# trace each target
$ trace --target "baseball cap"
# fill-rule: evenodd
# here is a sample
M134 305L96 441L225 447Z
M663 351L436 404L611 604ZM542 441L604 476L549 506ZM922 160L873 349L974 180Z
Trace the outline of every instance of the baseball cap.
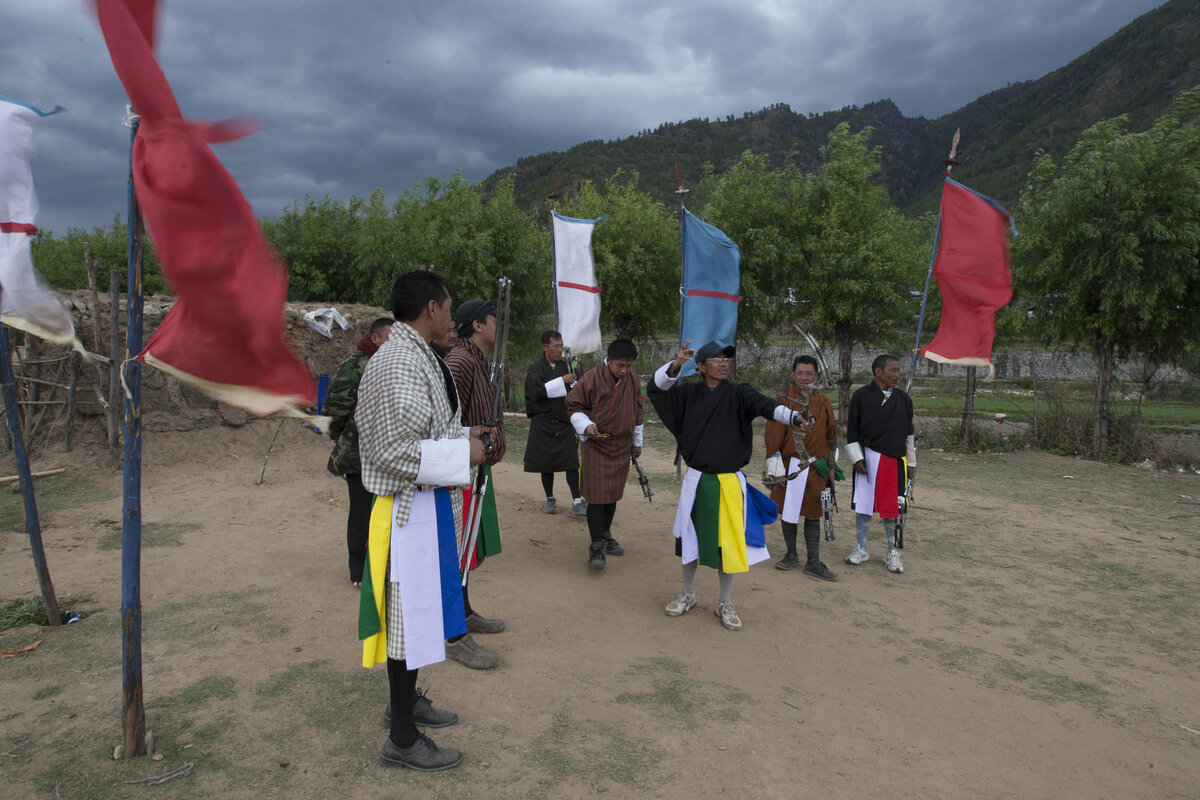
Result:
M695 360L697 364L703 363L706 359L720 355L727 357L733 357L735 353L735 348L731 345L723 345L715 341L711 341L703 346L695 353Z

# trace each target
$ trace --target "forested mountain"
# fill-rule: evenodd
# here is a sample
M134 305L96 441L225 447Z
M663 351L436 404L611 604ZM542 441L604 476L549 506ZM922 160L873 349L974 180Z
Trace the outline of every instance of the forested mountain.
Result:
M872 142L882 147L882 178L894 203L909 211L929 210L935 206L942 168L955 128L961 128L960 174L973 188L1014 205L1035 153L1041 148L1059 156L1067 151L1086 127L1103 118L1129 113L1135 129L1142 129L1165 111L1176 93L1200 83L1200 4L1194 0L1173 0L1136 20L1076 60L1038 80L1014 84L985 95L958 110L938 119L906 118L890 99L806 116L782 104L720 120L697 119L665 124L622 140L585 142L567 150L526 157L490 176L484 183L490 188L504 175L515 175L517 196L522 205L538 206L553 189L556 175L561 177L560 191L569 192L584 179L603 180L620 168L640 172L640 185L661 200L675 203L675 162L679 163L689 186L697 181L707 161L720 174L747 149L767 155L775 167L789 162L811 170L831 129L845 120L855 131L869 125L876 129Z

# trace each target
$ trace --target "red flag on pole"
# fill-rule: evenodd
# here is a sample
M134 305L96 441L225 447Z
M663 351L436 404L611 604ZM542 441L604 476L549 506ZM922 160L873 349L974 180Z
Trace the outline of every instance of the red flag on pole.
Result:
M247 119L211 123L185 120L152 49L157 0L95 0L99 21L113 64L140 121L132 157L135 189L142 212L167 278L178 299L138 358L177 377L197 385L219 399L262 415L316 405L316 383L308 368L287 344L283 325L287 280L285 266L274 254L241 190L208 145L243 138L258 127Z
M994 368L990 359L995 333L994 316L1012 297L1011 272L1009 257L1009 230L1016 232L1009 213L996 202L947 177L943 189L938 246L933 272L942 296L942 312L939 328L932 342L920 352L927 358L943 363Z

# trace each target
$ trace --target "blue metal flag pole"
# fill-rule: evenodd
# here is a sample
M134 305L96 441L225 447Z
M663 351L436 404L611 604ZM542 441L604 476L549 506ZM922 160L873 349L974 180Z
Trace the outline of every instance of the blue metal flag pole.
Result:
M935 265L941 231L941 213L940 211L928 270L923 291L916 335L905 392L909 394L915 375L915 370L920 349L920 340L926 308L929 288L933 269ZM960 137L960 130L956 129L952 142L952 146L948 158L943 162L946 167L945 177L949 177L954 166L958 164L955 157Z
M123 366L126 386L123 407L124 467L122 549L122 649L123 751L125 759L147 754L142 669L140 579L141 535L141 420L140 415L141 363L135 359L142 349L143 327L142 264L142 221L134 186L132 158L132 147L138 131L138 119L133 115L131 123L131 142L127 216L128 250L126 360Z
M7 326L0 326L0 382L2 386L6 420L12 443L19 483L24 503L26 525L38 580L49 624L53 626L63 624L45 556L30 467L20 423L14 373L10 352L11 344Z

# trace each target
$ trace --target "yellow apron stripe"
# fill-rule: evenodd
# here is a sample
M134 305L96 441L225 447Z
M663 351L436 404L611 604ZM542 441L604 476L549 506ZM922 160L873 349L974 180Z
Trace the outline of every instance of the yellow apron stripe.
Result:
M385 601L387 586L387 572L394 506L394 496L376 497L372 510L369 525L369 563L374 599L381 623L381 631L363 641L363 666L368 669L377 664L387 662L387 623Z
M745 533L742 485L736 473L721 473L716 475L719 480L721 496L718 515L718 538L722 556L722 570L727 573L749 572Z

